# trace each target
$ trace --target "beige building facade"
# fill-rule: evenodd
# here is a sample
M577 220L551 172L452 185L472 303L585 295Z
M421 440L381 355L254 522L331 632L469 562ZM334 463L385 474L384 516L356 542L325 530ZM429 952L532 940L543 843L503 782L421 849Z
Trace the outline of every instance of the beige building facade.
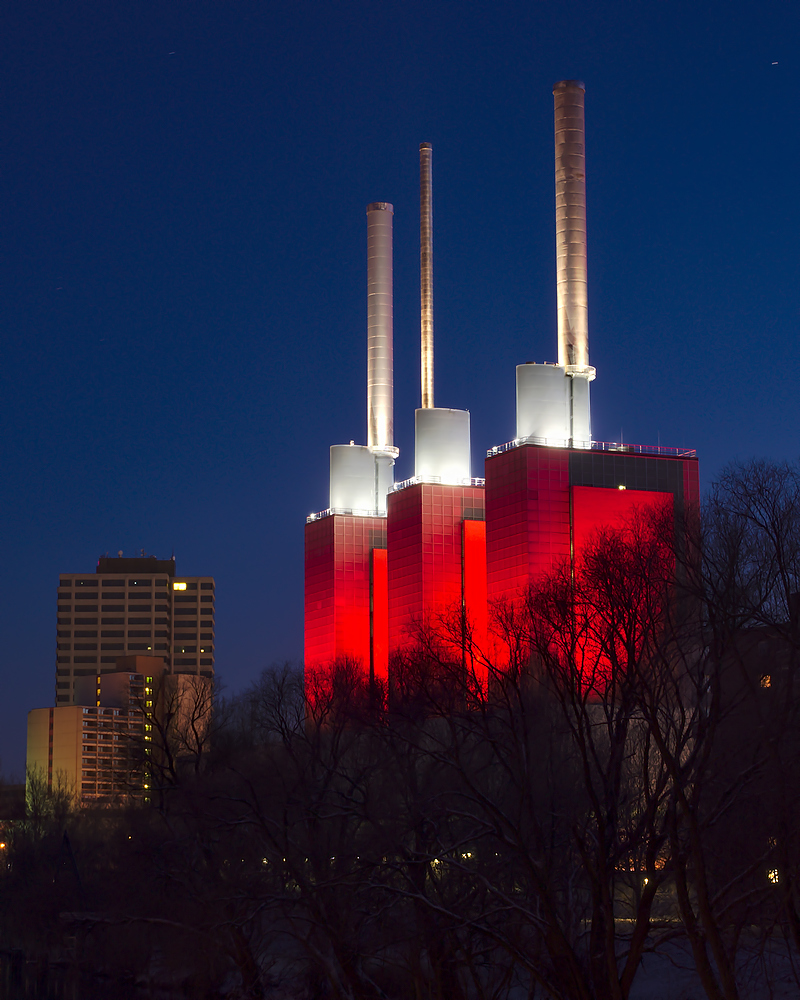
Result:
M28 716L27 764L29 775L36 774L48 790L63 789L82 805L150 800L152 776L164 768L167 747L172 760L195 759L204 752L213 709L213 679L196 673L174 674L161 657L133 655L117 659L114 672L78 677L75 690L76 704L32 710Z
M131 753L132 741L144 739L144 715L139 709L73 705L32 710L28 715L27 762L29 775L36 774L45 782L48 790L59 788L75 796L76 802L85 805L95 801L116 801L144 796L144 776Z

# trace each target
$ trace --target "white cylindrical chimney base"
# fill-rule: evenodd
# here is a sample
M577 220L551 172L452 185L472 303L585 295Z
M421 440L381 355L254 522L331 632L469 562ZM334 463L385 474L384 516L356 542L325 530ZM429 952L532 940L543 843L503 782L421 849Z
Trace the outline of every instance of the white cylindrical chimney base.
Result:
M591 378L583 375L573 375L567 379L571 384L571 427L572 447L591 449L590 394L590 384Z
M368 447L351 444L330 446L330 507L336 509L370 512L375 510L375 459Z
M385 515L387 510L387 496L394 482L394 458L384 454L374 454L375 504L376 512L381 515Z
M570 381L563 367L558 365L530 363L516 366L517 415L517 438L536 438L549 445L566 446L570 438Z
M444 483L456 485L470 477L470 415L468 411L444 408L420 408L415 411L415 476L420 477L437 477Z

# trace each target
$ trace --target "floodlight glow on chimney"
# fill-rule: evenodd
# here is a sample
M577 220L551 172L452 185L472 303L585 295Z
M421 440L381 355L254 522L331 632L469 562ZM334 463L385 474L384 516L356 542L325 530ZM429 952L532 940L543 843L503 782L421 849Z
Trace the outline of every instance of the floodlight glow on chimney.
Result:
M432 192L432 145L428 143L421 143L419 148L420 164L420 236L421 320L421 408L434 408L433 355L433 219Z
M419 147L420 167L420 288L421 316L421 406L415 412L415 476L422 478L433 477L446 484L456 485L470 480L470 416L468 411L434 406L433 289L433 220L432 197L432 144L422 142Z
M588 364L587 228L586 217L584 86L581 81L565 80L554 85L556 225L557 295L558 325L558 364L565 367L587 368Z
M392 235L393 207L390 203L376 202L367 206L368 233L368 362L367 408L368 446L374 453L396 454L393 444L393 259Z
M517 440L535 439L550 446L591 448L591 428L589 383L596 377L595 369L589 365L588 340L587 251L584 106L585 88L580 81L566 80L554 84L557 314L558 318L558 361L556 365L517 365Z

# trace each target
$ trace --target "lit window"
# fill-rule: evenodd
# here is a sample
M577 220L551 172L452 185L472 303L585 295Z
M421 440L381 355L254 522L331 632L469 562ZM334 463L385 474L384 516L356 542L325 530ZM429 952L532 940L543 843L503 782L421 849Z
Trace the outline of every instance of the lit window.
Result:
M626 486L624 485L618 485L618 490L626 490Z
M772 869L767 872L767 878L769 882L775 884L779 883L779 873L777 869Z
M760 684L761 688L771 688L771 675L767 674L763 674L760 679Z
M173 582L173 591L185 591L187 588L187 584L184 582Z

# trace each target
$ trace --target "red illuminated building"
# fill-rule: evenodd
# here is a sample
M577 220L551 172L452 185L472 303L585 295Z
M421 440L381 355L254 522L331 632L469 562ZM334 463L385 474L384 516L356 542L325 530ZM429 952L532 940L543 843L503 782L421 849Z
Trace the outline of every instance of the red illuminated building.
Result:
M575 559L598 528L623 526L635 512L669 503L677 516L699 500L698 465L694 450L623 445L593 442L590 449L557 448L527 443L505 445L491 450L486 462L486 521L488 600L513 600L561 561Z
M470 478L470 419L468 411L434 406L432 259L432 148L424 142L420 149L421 407L415 411L415 477L393 486L392 346L391 205L377 202L368 207L368 444L332 446L330 508L309 518L306 528L305 661L309 681L336 662L353 663L364 678L391 683L393 667L435 633L445 658L458 661L474 650L492 652L491 612L494 605L516 600L557 566L575 563L600 528L625 526L638 512L671 510L676 523L699 499L697 458L692 450L603 443L591 439L590 386L597 373L589 363L584 112L584 86L578 81L561 81L554 86L556 216L557 364L520 364L516 371L516 437L486 454L485 481Z
M419 627L434 626L437 631L450 633L459 627L469 628L477 645L484 645L487 625L484 491L481 485L459 486L414 482L390 494L388 505L388 594L389 648L392 653L416 646ZM454 647L451 643L448 652L460 656L463 642Z
M360 665L374 678L386 680L388 659L386 546L386 517L331 513L308 520L305 535L305 669L309 674L338 662L349 662Z

